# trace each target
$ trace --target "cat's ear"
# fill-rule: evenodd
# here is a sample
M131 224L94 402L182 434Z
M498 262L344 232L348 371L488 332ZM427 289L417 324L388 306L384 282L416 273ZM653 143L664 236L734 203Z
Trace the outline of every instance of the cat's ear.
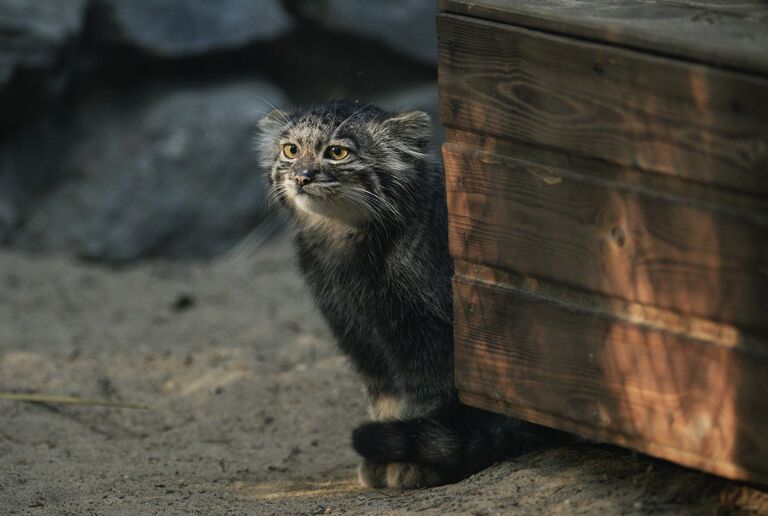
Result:
M432 136L431 119L429 115L422 111L412 111L410 112L398 113L385 120L384 124L391 132L395 136L409 141L421 147L426 146Z
M282 130L287 123L287 119L284 113L277 109L274 109L258 121L258 127L262 133L273 133Z

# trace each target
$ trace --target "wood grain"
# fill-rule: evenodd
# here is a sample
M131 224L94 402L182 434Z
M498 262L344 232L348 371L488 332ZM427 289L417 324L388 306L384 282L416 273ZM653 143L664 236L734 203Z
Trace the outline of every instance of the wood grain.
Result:
M753 355L763 360L768 360L768 337L750 333L732 324L718 322L707 319L639 303L627 301L597 293L575 288L547 279L539 278L526 274L462 260L456 260L455 265L455 275L473 281L524 291L538 298L573 311L587 313L593 316L601 316L663 332L683 335L700 342L730 348L738 348L744 355Z
M591 39L682 58L760 74L768 75L768 4L760 0L744 0L738 1L708 0L602 0L598 2L577 2L557 0L438 0L439 10L505 22L516 25Z
M558 0L438 0L440 115L447 128L443 151L449 209L449 238L455 263L454 292L456 383L463 402L631 448L727 477L768 483L768 276L768 4L752 0L611 0L589 3Z
M768 214L761 212L744 213L710 201L702 203L693 198L539 164L448 143L443 148L449 209L449 238L453 258L514 270L627 300L719 321L736 323L757 332L768 333L768 319L764 308L768 305Z
M632 323L585 307L542 297L522 286L489 283L457 275L454 281L456 324L456 383L465 402L600 440L604 440L728 477L768 483L768 442L764 437L768 422L768 359L745 351L743 347L694 338L687 334Z
M521 141L626 166L761 195L768 192L768 79L662 58L620 48L459 16L443 14L438 16L440 105L442 122L449 127Z
M739 216L760 221L768 221L768 196L762 195L755 196L749 193L714 187L703 183L693 182L672 175L648 173L632 167L614 164L595 158L578 156L551 148L546 148L518 140L503 139L453 128L448 128L445 132L445 140L455 145L507 156L552 168L577 171L581 174L614 182L620 182L637 189L668 193L678 198L685 198L701 206L712 205L712 209L730 211Z

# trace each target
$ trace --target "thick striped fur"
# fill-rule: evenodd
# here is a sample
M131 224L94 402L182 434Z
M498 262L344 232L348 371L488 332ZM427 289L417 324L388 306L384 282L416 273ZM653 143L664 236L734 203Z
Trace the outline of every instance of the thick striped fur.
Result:
M388 113L374 107L335 102L304 111L270 113L260 122L259 154L270 181L271 198L284 207L293 223L300 270L340 345L366 384L372 421L354 430L353 446L363 458L359 478L367 486L413 488L454 482L504 457L528 448L537 435L519 421L459 405L453 385L451 260L448 254L445 191L442 170L425 155L431 133L429 116L422 112Z

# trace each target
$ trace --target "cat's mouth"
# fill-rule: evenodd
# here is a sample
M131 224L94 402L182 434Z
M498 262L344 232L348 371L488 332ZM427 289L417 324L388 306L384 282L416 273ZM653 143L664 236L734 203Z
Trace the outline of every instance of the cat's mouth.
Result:
M325 199L333 195L340 184L338 181L316 181L302 186L296 185L296 195L306 195L320 199Z
M354 198L349 198L349 186L337 181L314 181L302 186L294 185L293 205L300 211L311 216L319 216L327 221L335 221L347 225L355 225L367 219L371 216L366 207L359 202L355 202Z

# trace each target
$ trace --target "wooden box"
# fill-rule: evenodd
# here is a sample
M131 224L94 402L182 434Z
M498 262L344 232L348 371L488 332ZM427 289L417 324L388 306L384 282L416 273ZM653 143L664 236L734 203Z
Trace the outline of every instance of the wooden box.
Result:
M440 0L438 17L440 105L447 143L442 147L447 179L450 245L454 261L456 384L465 403L624 446L723 476L768 484L768 5L758 0L729 3L708 1L650 2L615 0L588 3L557 0Z

